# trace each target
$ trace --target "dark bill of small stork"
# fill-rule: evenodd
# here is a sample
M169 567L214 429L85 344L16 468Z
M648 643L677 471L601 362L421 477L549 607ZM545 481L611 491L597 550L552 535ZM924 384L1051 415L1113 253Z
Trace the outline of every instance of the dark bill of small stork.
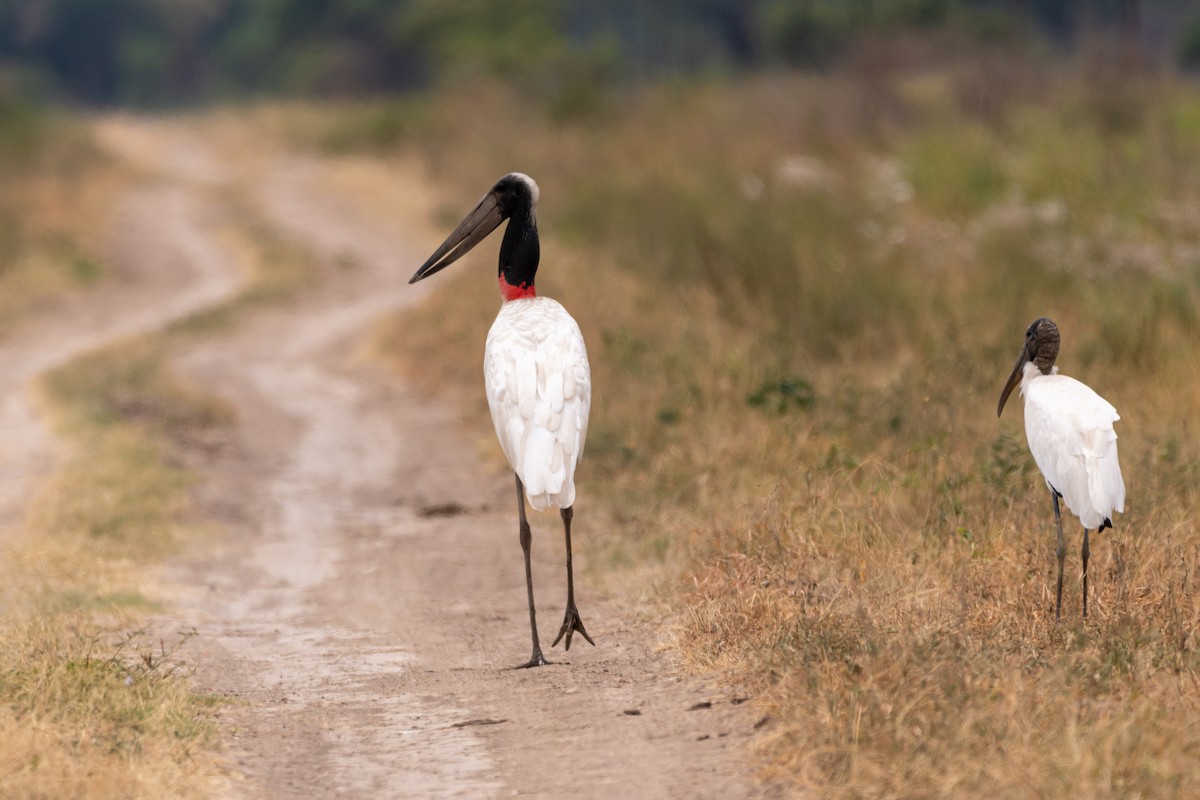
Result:
M1057 527L1057 563L1056 622L1061 616L1063 570L1066 548L1063 533L1059 499L1063 499L1069 510L1078 516L1084 528L1082 548L1083 617L1087 617L1089 529L1112 528L1112 513L1124 511L1125 489L1119 463L1114 425L1120 418L1114 407L1086 385L1060 373L1054 365L1059 350L1060 334L1054 322L1044 317L1036 320L1027 328L1024 344L1000 397L997 412L999 416L1014 388L1019 384L1024 398L1026 435L1032 455L1051 493Z
M459 259L507 220L499 254L499 286L504 301L487 337L484 364L486 394L497 436L516 478L520 544L523 550L533 654L520 668L549 664L541 651L537 629L530 555L532 534L526 515L526 500L536 510L559 508L566 541L567 603L562 625L552 647L564 639L568 651L575 631L594 645L580 618L574 599L571 534L575 494L574 471L583 453L590 409L591 383L585 344L577 323L557 301L537 296L534 281L541 255L535 213L540 190L534 180L521 173L510 173L499 180L410 279L410 284L426 278Z

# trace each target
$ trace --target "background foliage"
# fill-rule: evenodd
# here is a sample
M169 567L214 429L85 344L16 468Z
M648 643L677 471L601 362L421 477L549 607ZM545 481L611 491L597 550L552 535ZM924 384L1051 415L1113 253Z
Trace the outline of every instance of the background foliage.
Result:
M582 0L456 0L0 0L0 63L18 64L30 80L76 101L92 104L176 105L193 101L276 93L327 95L421 88L450 77L486 72L526 82L532 90L553 83L640 78L792 65L827 66L838 61L863 38L916 30L958 37L965 43L1025 40L1056 48L1073 48L1085 35L1115 29L1139 37L1166 61L1197 62L1200 3L1163 0L673 0L667 4L621 0L599 3Z

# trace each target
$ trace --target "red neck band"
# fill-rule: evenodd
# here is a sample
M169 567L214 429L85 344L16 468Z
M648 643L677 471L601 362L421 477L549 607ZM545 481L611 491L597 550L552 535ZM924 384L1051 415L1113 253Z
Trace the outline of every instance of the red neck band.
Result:
M532 297L536 297L536 288L532 283L525 285L515 286L507 282L503 274L499 275L499 284L500 292L505 301Z

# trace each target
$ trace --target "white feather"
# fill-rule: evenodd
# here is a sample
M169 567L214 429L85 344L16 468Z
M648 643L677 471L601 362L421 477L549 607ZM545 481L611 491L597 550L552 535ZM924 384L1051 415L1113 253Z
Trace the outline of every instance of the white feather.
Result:
M1086 385L1072 378L1058 374L1056 369L1049 375L1043 375L1033 362L1024 365L1021 388L1024 398L1026 434L1032 455L1048 485L1062 495L1068 509L1077 515L1085 529L1096 529L1115 512L1124 512L1125 489L1118 460L1117 437L1113 424L1120 419L1114 407Z
M576 323L559 303L547 297L521 298L504 303L488 335L484 361L485 383L488 401L497 435L510 465L524 484L528 501L535 510L571 507L575 499L574 470L582 457L590 409L590 373L583 337Z

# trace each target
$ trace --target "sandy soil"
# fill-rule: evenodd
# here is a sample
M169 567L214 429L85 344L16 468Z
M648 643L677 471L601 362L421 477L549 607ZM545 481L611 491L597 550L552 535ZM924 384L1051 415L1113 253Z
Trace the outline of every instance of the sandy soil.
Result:
M482 468L453 411L415 392L356 353L369 326L379 315L419 301L429 283L410 288L405 282L439 232L428 231L421 215L387 225L358 213L319 159L264 157L253 171L237 169L235 157L181 125L121 118L99 126L106 146L159 176L133 196L115 224L113 253L128 266L129 307L155 309L141 318L111 313L78 336L90 343L155 324L234 290L238 277L217 233L221 194L236 191L283 234L312 251L322 267L316 285L284 307L263 311L181 353L177 367L237 408L237 428L222 441L186 456L205 478L196 504L228 532L211 551L169 567L174 609L162 625L200 633L184 647L200 689L234 699L219 715L228 767L220 794L233 797L752 797L766 794L751 781L741 753L757 722L735 691L679 676L652 620L626 599L600 597L586 579L588 517L586 496L577 505L575 547L579 607L597 648L577 639L571 653L546 649L555 666L531 670L506 669L529 656L524 584L511 480ZM558 628L565 596L561 529L556 514L533 515L536 584L544 648ZM22 380L78 351L70 335L40 333L38 352L16 366L10 349L0 350L0 374ZM183 264L166 284L148 264L163 263L163 247Z

